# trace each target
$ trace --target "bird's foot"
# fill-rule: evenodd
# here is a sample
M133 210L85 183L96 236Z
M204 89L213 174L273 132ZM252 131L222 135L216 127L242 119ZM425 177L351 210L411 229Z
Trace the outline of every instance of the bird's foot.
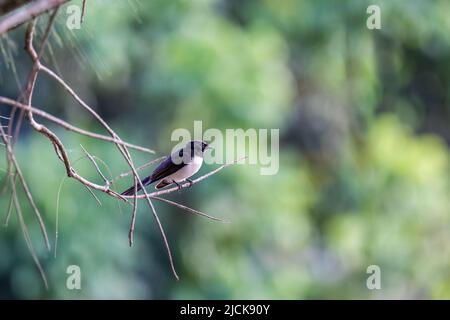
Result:
M192 180L190 179L186 179L186 180L189 184L188 188L189 186L189 188L192 187L193 183L194 184Z
M177 185L179 193L181 191L182 187L182 185L173 180L173 183Z

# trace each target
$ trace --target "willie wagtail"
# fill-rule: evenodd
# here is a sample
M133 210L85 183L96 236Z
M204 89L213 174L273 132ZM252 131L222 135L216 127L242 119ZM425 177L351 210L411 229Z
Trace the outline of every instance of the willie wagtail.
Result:
M146 186L158 181L155 187L157 190L173 183L180 187L179 182L187 181L193 183L188 178L195 174L200 168L203 162L203 155L206 149L211 149L205 141L198 141L194 140L187 143L185 147L180 149L169 156L162 162L158 165L151 175L142 180L142 184ZM121 194L124 196L130 196L135 194L135 188L136 192L142 190L139 183L137 187L133 186L126 190Z

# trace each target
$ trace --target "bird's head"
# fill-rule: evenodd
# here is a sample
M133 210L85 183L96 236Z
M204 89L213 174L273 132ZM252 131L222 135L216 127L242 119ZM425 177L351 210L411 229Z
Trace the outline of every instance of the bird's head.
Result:
M199 155L202 156L206 149L212 149L207 142L203 141L195 140L191 141L185 146L190 149L192 153L191 154Z

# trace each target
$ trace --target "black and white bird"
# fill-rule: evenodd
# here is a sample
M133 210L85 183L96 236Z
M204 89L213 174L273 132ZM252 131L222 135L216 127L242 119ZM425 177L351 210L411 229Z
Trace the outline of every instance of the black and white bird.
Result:
M186 146L173 153L169 156L153 171L151 175L142 180L142 184L145 186L149 185L155 182L158 182L154 188L159 189L171 184L175 184L180 187L179 183L184 181L193 182L188 178L198 172L202 165L203 161L203 157L205 150L210 148L207 142L194 140L187 143ZM137 187L133 186L126 190L121 194L124 196L130 196L141 190L140 183Z

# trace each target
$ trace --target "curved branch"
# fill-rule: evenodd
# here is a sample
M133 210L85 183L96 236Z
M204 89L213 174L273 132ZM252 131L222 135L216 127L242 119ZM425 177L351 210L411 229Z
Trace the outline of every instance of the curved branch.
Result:
M55 124L60 126L66 130L70 131L86 136L96 139L123 145L131 149L143 152L154 154L155 152L154 150L136 145L118 140L111 137L91 132L77 127L46 112L32 106L28 106L15 100L0 96L0 103L6 104L27 111L31 110L34 115L38 116L50 121Z
M20 7L14 10L8 14L0 20L0 35L30 20L44 13L69 1L70 0L37 0L25 5Z

